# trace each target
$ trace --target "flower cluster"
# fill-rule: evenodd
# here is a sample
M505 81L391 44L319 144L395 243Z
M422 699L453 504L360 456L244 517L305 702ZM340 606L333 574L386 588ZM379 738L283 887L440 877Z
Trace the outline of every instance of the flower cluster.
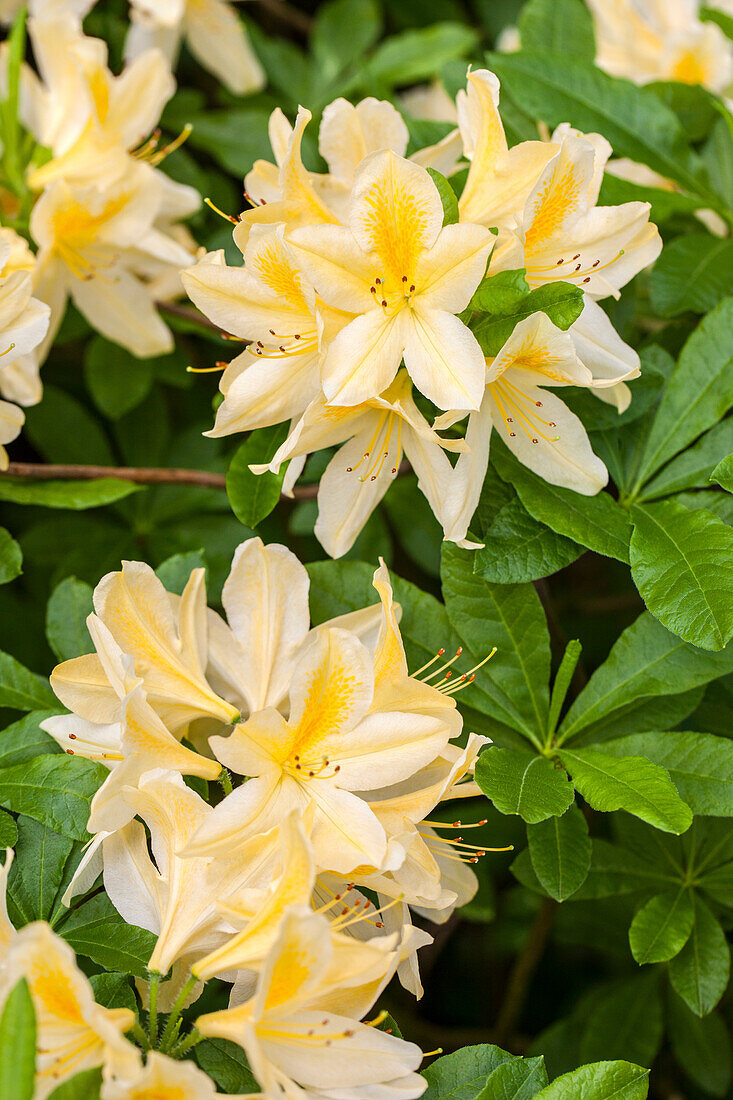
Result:
M409 674L389 575L383 563L374 575L378 604L310 627L307 572L289 550L252 538L238 548L222 595L227 620L207 607L202 569L193 571L181 597L169 593L147 565L130 561L98 583L88 624L96 652L64 662L52 673L52 687L69 711L42 724L66 752L101 762L110 773L93 798L88 826L93 837L63 900L89 891L102 872L107 895L126 921L154 932L157 941L148 965L150 1011L173 1009L157 1053L143 1067L138 1049L121 1035L134 1024L130 1013L102 1010L74 965L68 948L40 923L15 933L5 920L6 959L1 979L6 992L23 975L29 983L39 1022L39 1097L71 1073L96 1064L104 1066L103 1100L137 1096L141 1081L189 1074L192 1098L211 1095L194 1067L178 1067L163 1055L176 1052L175 1017L214 976L233 984L229 1008L199 1017L194 1036L224 1037L243 1047L264 1096L363 1097L419 1097L426 1084L415 1072L423 1058L419 1048L377 1028L384 1015L362 1022L394 973L415 996L422 995L416 952L432 938L412 924L411 911L441 923L474 895L478 882L470 866L484 851L430 815L443 801L474 796L473 765L487 739L470 733L459 748L462 723L453 694L473 680L475 669L455 679L441 653L415 676ZM226 795L214 806L183 778L221 781Z
M472 71L457 101L458 129L438 144L406 156L409 132L392 104L369 98L354 106L340 98L324 109L318 145L329 170L324 175L305 170L300 146L310 113L301 108L293 128L278 109L269 122L276 164L258 161L244 181L251 207L235 220L234 239L244 256L244 267L227 266L222 251L206 255L182 276L190 298L211 320L248 345L224 371L213 437L291 421L290 433L269 464L251 467L258 474L288 462L283 491L290 492L310 452L338 446L320 482L316 535L332 557L346 553L398 472L404 452L448 540L464 545L488 461L489 436L493 425L520 459L552 483L593 495L607 482L607 470L592 451L582 423L546 387L582 385L623 410L631 396L623 381L639 375L639 357L618 335L597 300L610 296L657 257L662 243L644 202L598 207L599 188L611 148L603 137L560 126L550 138L508 147L498 110L499 84L492 72ZM531 289L561 280L583 289L583 313L565 334L539 312L521 323L498 354L487 357L473 329L481 311L471 299L487 275L524 268ZM437 184L451 191L446 175L454 182L458 214L448 219Z
M158 135L148 138L176 85L167 60L156 47L143 52L116 77L108 69L106 43L83 34L78 12L67 5L37 5L27 27L38 73L23 62L19 76L19 119L28 134L22 159L17 154L19 133L4 136L0 214L10 251L3 275L21 270L36 299L45 304L45 329L30 347L16 341L13 356L0 363L0 388L24 405L40 401L39 365L45 360L70 299L96 330L142 358L172 351L174 337L158 313L155 303L181 294L180 271L195 258L196 245L178 221L198 209L201 197L191 188L173 182L156 167L170 149L158 147ZM36 249L33 253L13 231L22 233Z

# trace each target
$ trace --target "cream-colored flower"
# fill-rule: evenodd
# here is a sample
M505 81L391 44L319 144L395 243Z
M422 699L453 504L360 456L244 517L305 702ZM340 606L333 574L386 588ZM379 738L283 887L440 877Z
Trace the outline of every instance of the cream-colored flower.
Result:
M7 954L4 975L5 990L10 991L22 977L27 981L36 1014L37 1042L35 1100L44 1100L60 1082L83 1070L103 1065L113 1058L133 1073L139 1059L139 1053L122 1035L134 1022L134 1015L129 1009L107 1009L96 1003L88 980L78 967L72 949L42 921L27 926L13 936Z
M190 265L191 253L154 225L163 212L166 189L151 166L132 160L124 176L108 188L73 189L61 178L48 185L31 212L31 233L39 249L35 293L51 307L51 326L43 348L47 350L60 325L69 296L91 325L108 338L140 357L160 356L173 349L173 337L158 313L149 283L141 276L146 260L155 259L175 269Z
M273 227L255 226L249 236L244 251L244 267L229 267L222 252L208 254L182 274L183 283L190 298L203 313L228 333L252 342L250 347L235 358L224 373L220 387L225 397L217 412L215 426L208 434L215 437L275 424L300 415L320 390L319 320L317 316L315 294L296 266L282 238L282 232Z
M49 327L50 308L32 296L35 259L25 241L12 229L0 226L0 393L5 398L25 406L37 404L42 393L35 350L41 343Z
M333 627L319 632L294 669L289 688L290 707L288 720L273 707L254 714L227 738L211 737L210 744L218 759L239 774L251 777L215 808L189 846L191 853L215 853L229 850L258 832L278 825L293 809L314 813L310 834L318 864L346 873L362 863L381 866L387 855L387 836L359 792L404 779L434 758L447 743L452 731L449 723L411 708L409 681L404 684L405 709L401 710L399 698L389 707L374 709L375 676L372 658L363 643L347 632Z
M336 1095L346 1100L367 1096L372 1100L392 1100L396 1094L407 1099L420 1096L427 1086L425 1080L415 1073L423 1056L418 1047L334 1011L332 1004L338 1001L341 986L352 987L358 979L358 970L362 965L358 943L354 942L354 966L342 954L339 973L334 973L334 950L325 917L296 907L287 914L260 973L255 995L240 1006L200 1017L196 1025L204 1035L229 1039L243 1047L265 1098L271 1100L305 1094L310 1097L328 1097ZM369 1010L366 1004L359 1016Z
M216 1100L218 1093L211 1079L190 1061L177 1061L156 1051L147 1054L145 1066L139 1065L134 1073L116 1067L113 1060L113 1075L103 1083L101 1090L101 1100Z
M51 159L29 173L28 182L33 189L41 190L54 180L63 179L74 187L108 187L127 172L130 152L146 139L157 123L164 106L175 90L175 83L166 60L158 50L149 50L127 66L120 76L114 76L108 68L106 42L82 34L79 21L70 16L30 19L29 32L42 83L36 94L34 118L31 127L39 143L52 151Z
M22 410L15 405L4 401L0 401L0 470L7 470L9 463L9 457L4 445L13 441L19 435L25 420L25 415Z
M148 964L150 970L165 975L177 960L193 961L215 949L236 930L221 915L218 904L249 876L248 860L252 851L241 853L236 861L197 857L183 858L179 854L212 811L208 803L184 784L179 772L156 768L142 775L136 786L123 789L122 798L148 828L153 859L149 854L146 830L138 820L131 821L121 830L106 838L103 844L104 884L111 901L126 921L148 929L158 937ZM263 843L258 837L253 846L261 856ZM269 850L269 841L265 841L265 851Z
M338 558L349 550L397 474L404 452L418 478L418 484L439 521L446 503L450 465L443 452L447 450L459 452L466 448L463 440L444 439L436 434L415 405L412 395L412 384L406 371L402 370L381 396L355 406L332 406L319 396L310 403L268 465L252 467L254 471L277 470L284 461L302 459L312 452L339 445L321 478L318 493L318 515L314 533L331 557Z
M597 48L596 64L613 75L628 78L641 84L656 80L673 80L691 84L701 84L717 92L725 91L733 78L733 47L719 27L711 22L702 22L699 17L700 0L588 0L594 19Z
M311 225L292 231L288 237L300 263L318 293L328 304L358 316L341 329L325 350L322 372L323 393L330 404L354 405L380 395L394 379L402 358L416 386L440 408L479 406L483 360L474 337L455 314L464 310L484 272L494 238L485 227L465 224L442 227L443 207L435 185L426 170L387 151L368 155L356 172L350 207L349 226Z
M119 722L121 701L130 690L119 669L123 654L130 659L132 669L144 687L147 700L169 729L177 731L198 717L211 717L228 724L237 719L238 709L215 693L206 680L207 638L206 598L203 568L193 571L180 599L171 596L149 566L140 562L124 562L122 570L108 574L96 586L94 597L96 617L89 620L98 652L64 662L51 673L51 685L62 703L85 721L103 724Z
M189 49L201 64L236 95L246 95L261 89L266 82L263 70L252 48L244 27L233 5L225 0L132 0L131 24L126 44L126 56L135 57L152 46L157 46L174 66L184 37Z
M454 535L458 540L464 537L479 498L488 464L490 435L494 427L519 460L550 483L563 486L585 495L594 495L607 483L608 475L605 465L593 452L583 424L547 387L578 385L586 388L608 385L602 378L599 382L579 359L571 334L559 331L544 313L536 313L519 323L497 356L487 359L485 395L479 411L470 413L466 435L470 451L460 456L453 471Z
M269 120L269 132L276 163L258 160L245 178L246 195L257 205L279 203L290 197L292 203L301 190L301 202L315 194L324 206L313 206L310 217L304 208L302 223L335 220L344 223L348 220L350 195L358 165L371 153L389 150L402 157L406 156L409 134L402 116L390 102L368 97L355 105L340 97L324 108L319 131L319 150L329 170L324 174L308 172L302 166L300 150L302 134L312 114L300 107L294 129L279 108L275 108ZM446 174L453 170L461 151L458 130L437 144L413 153L410 159L426 167L430 166ZM271 212L262 209L258 214L247 212L243 215L245 222L271 217ZM292 213L281 207L280 212L289 216L281 218L292 227L295 223ZM324 207L333 217L324 217Z

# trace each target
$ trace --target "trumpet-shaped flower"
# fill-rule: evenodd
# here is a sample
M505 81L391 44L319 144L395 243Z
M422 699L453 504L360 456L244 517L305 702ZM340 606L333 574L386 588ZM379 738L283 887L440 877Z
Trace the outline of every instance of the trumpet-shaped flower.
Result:
M125 174L108 188L73 189L61 178L48 186L31 212L31 233L39 248L35 293L51 307L51 326L43 347L46 351L59 326L69 297L90 323L107 338L122 345L139 357L159 356L173 349L172 335L157 312L151 287L144 277L147 262L156 261L176 271L191 264L191 253L154 225L163 211L167 189L150 166L132 160Z
M509 149L499 111L499 82L497 77L487 69L468 72L467 90L459 92L456 103L464 150L470 164L465 186L459 200L460 220L492 227L514 226L517 214L523 207L525 199L553 152L553 147L542 141L525 141Z
M372 1100L389 1100L396 1095L409 1099L420 1096L427 1086L425 1080L415 1073L423 1056L418 1047L333 1011L324 1001L338 995L340 982L333 966L334 952L325 917L295 907L286 916L260 973L255 996L240 1006L200 1017L196 1025L203 1035L229 1039L243 1047L266 1100L301 1095L301 1089L310 1097L340 1096L350 1100L366 1095ZM348 982L354 980L345 966Z
M209 254L182 274L183 283L190 298L204 314L227 332L253 343L228 366L221 380L221 389L226 396L217 412L215 428L207 434L215 437L278 423L301 414L320 389L318 318L314 293L299 271L283 241L281 232L272 227L255 226L249 237L244 252L245 268L227 266L222 252Z
M172 65L176 62L181 42L185 38L187 46L203 67L213 74L235 95L246 95L261 89L265 83L265 75L233 5L225 0L132 0L132 23L126 43L127 57L136 57L151 46L160 48Z
M157 935L157 943L148 963L148 969L165 975L177 959L196 959L214 949L234 930L221 916L217 905L248 873L246 858L230 861L198 857L182 858L179 854L212 811L208 803L186 786L179 773L157 768L143 775L135 787L123 790L123 798L149 828L153 861L150 857L145 828L137 821L131 821L120 831L106 838L103 845L104 881L109 898L127 922L147 928Z
M613 75L625 77L642 84L657 80L672 80L692 84L701 84L717 92L725 91L733 76L733 50L721 29L714 23L699 20L699 0L593 0L588 0L594 19L597 48L597 64Z
M290 684L290 711L288 720L272 707L253 715L227 738L215 737L209 742L217 757L235 772L252 777L219 804L188 847L192 853L219 853L282 821L294 809L309 810L313 815L311 838L318 864L347 873L359 864L382 865L387 855L387 835L358 792L384 785L385 777L396 783L425 765L439 753L451 737L451 725L441 717L410 709L409 681L405 682L403 695L407 705L402 711L397 697L388 708L374 709L375 677L372 659L366 647L348 632L333 627L320 630L296 666Z
M121 571L108 574L99 582L94 594L96 617L89 617L97 652L64 662L51 675L52 686L61 701L80 718L101 725L119 722L121 700L129 690L121 665L123 654L130 658L134 672L144 687L148 702L170 729L177 730L198 717L211 717L227 723L238 719L238 709L215 693L206 680L207 640L207 616L203 569L194 570L175 609L173 599L148 565L138 562L124 562Z
M450 465L443 455L443 450L460 451L466 448L463 440L444 439L435 433L417 408L412 396L412 384L406 371L402 370L381 396L355 406L331 406L320 396L311 402L269 464L252 468L260 474L268 469L277 470L284 461L302 458L314 451L341 444L322 475L318 492L318 516L314 533L329 554L336 559L349 550L371 514L397 475L404 452L418 477L418 483L439 521L444 507Z
M5 988L9 990L23 977L27 981L35 1010L37 1033L36 1080L35 1099L44 1100L60 1082L83 1070L100 1066L112 1059L126 1067L127 1072L134 1072L139 1056L135 1048L124 1039L123 1034L134 1023L134 1014L128 1009L108 1009L96 1003L89 981L77 967L73 950L42 921L27 926L13 936L6 958L4 976Z
M9 457L4 445L13 441L19 435L25 420L25 415L22 410L15 405L5 401L0 401L0 470L7 470L9 463Z
M288 234L300 265L319 294L330 306L358 315L338 332L325 350L322 371L323 394L331 405L355 405L381 394L395 378L402 359L419 390L440 407L479 407L482 381L482 357L475 338L455 314L463 310L484 274L493 239L487 228L469 224L443 226L443 208L437 189L426 170L385 150L364 158L356 172L350 205L349 226L307 225Z
M50 313L49 307L32 296L35 260L26 243L10 228L0 227L0 395L22 405L32 405L40 401L41 391L35 349L40 345L48 330Z
M585 495L594 495L607 483L608 473L603 463L593 452L582 422L548 388L572 385L591 387L597 384L588 368L578 358L571 335L558 330L543 313L537 313L519 323L497 356L487 361L485 394L479 412L470 414L466 437L471 452L460 456L453 473L455 484L450 498L457 502L454 520L457 532L465 532L478 502L488 463L490 434L494 427L519 460L552 484L560 485Z
M61 178L74 187L108 186L124 175L129 166L129 153L147 137L156 125L164 105L174 92L175 83L166 60L158 50L150 50L128 65L120 76L114 77L107 66L107 46L102 40L83 35L78 20L71 15L31 19L29 31L42 83L36 94L34 116L31 127L40 144L51 150L52 158L29 173L28 183L35 190L41 190L54 180Z
M138 1065L133 1073L123 1067L117 1068L113 1059L111 1064L112 1076L102 1084L101 1100L215 1100L219 1094L210 1078L190 1061L177 1061L156 1051L151 1051L147 1056L145 1066Z

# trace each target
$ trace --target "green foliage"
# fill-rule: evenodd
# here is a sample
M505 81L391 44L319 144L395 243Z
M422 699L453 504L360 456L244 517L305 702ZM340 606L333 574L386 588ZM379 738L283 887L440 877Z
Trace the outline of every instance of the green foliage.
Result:
M22 978L7 996L0 1019L0 1095L17 1100L33 1100L35 1082L36 1038L36 1023L33 1005L26 981Z
M266 464L271 461L278 448L285 438L286 432L280 429L258 429L249 435L246 441L237 450L230 464L227 474L227 492L233 511L242 524L251 528L255 527L272 512L280 498L282 484L287 464L282 465L279 473L267 472L257 475L250 470L252 464Z
M544 312L555 326L563 330L569 328L580 315L583 306L582 291L571 284L557 281L540 286L513 303L505 296L502 310L502 298L494 298L493 303L497 308L493 310L483 305L493 302L489 292L481 294L481 287L477 292L483 311L489 315L473 323L472 329L485 355L496 356L509 338L517 324L538 312Z

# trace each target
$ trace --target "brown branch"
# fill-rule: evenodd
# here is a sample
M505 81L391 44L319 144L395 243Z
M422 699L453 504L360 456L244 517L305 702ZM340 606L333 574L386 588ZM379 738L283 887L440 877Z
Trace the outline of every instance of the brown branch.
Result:
M173 316L177 316L190 322L210 330L216 333L224 339L225 337L221 328L199 312L181 303L165 301L159 301L155 303L159 310Z
M309 35L313 25L313 19L306 13L301 11L286 0L260 0L261 7L277 21L292 28L305 36Z
M187 485L225 490L226 486L225 475L207 471L183 468L119 467L96 465L10 463L8 468L1 476L39 480L92 480L100 478L115 478L147 485ZM298 486L294 490L295 500L316 499L318 484Z

